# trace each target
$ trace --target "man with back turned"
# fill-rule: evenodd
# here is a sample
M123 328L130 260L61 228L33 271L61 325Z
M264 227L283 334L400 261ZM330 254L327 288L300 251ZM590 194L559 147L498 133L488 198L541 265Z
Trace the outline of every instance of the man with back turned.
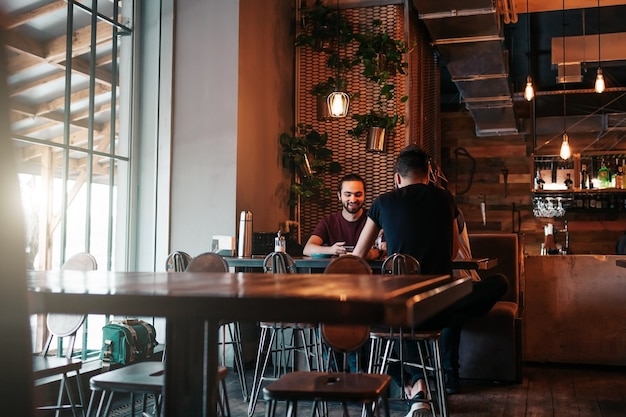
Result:
M368 212L368 218L354 250L355 255L364 257L381 230L384 229L388 254L400 253L413 256L420 262L422 274L452 274L452 261L459 251L459 230L457 220L459 213L452 195L446 190L430 182L431 162L429 156L416 145L410 145L401 151L397 159L394 176L396 188L377 197ZM425 323L420 328L442 328L441 347L447 394L458 393L460 389L458 373L458 354L462 325L465 318L486 313L507 290L507 281L498 279L475 286L470 294ZM404 390L408 398L425 399L425 387L423 374L412 366L402 370L406 375ZM430 414L427 404L418 401L412 404L407 417L416 417ZM406 344L408 358L414 355L415 343Z

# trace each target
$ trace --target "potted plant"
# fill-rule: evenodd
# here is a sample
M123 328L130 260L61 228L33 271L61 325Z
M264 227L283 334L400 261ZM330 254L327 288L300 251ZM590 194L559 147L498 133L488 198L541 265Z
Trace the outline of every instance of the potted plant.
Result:
M302 10L302 24L305 30L297 35L295 41L295 46L308 46L318 51L329 52L333 51L333 43L339 41L345 45L352 40L352 29L350 24L341 14L338 9L328 7L322 4L322 0L316 0L314 7Z
M398 123L403 123L405 120L396 113L390 115L378 110L372 110L368 113L364 114L353 114L352 118L358 122L353 129L348 130L348 134L358 139L367 134L367 150L385 152L385 140L388 134L392 133Z
M358 43L357 55L359 62L363 64L362 76L379 86L378 97L373 109L364 114L353 114L352 118L357 121L356 126L347 133L356 138L360 138L367 133L367 150L374 151L385 151L385 138L394 131L398 123L404 123L404 117L395 112L388 114L385 109L396 108L393 102L395 91L395 85L392 78L398 74L405 75L408 65L403 58L408 51L406 43L402 40L393 39L386 31L382 30L382 20L372 20L373 31L361 34L354 34L354 38ZM403 103L409 99L406 95L399 100Z
M390 78L397 74L401 74L405 75L408 65L403 58L408 51L407 43L402 40L393 39L388 33L381 29L382 21L378 19L372 21L374 31L363 34L353 34L354 38L358 43L357 55L364 67L362 74L369 80L382 85Z
M310 125L299 123L294 134L282 133L279 138L282 149L282 161L283 167L298 175L300 182L294 181L290 188L290 197L289 204L293 206L297 203L297 198L306 199L316 196L330 195L331 191L325 184L323 177L324 172L334 174L340 172L342 168L339 162L332 160L333 151L326 147L328 137L327 133L319 133Z

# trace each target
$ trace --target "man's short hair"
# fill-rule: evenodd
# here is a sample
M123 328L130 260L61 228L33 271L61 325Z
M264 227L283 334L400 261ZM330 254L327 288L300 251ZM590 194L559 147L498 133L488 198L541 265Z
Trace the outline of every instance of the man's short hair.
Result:
M339 180L338 187L338 192L340 192L341 194L343 183L346 182L357 181L362 183L363 184L364 192L366 187L365 182L361 176L357 174L353 173L346 175Z
M415 143L404 148L400 153L397 159L395 171L403 177L422 177L428 175L428 167L430 156Z

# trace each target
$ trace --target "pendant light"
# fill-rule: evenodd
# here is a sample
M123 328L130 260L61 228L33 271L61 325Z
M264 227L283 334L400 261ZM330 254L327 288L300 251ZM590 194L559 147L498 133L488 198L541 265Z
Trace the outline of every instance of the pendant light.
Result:
M598 65L597 74L595 82L595 89L596 93L602 93L605 88L605 84L603 75L601 67L601 57L600 50L601 46L600 25L600 0L598 0L597 5L598 27Z
M335 91L329 94L327 98L327 104L330 117L338 118L347 116L349 105L349 97L347 93L340 91L340 82L341 84L340 75L341 60L340 51L340 32L339 27L340 23L339 0L337 0L336 17L336 34L337 56L337 70L335 87Z
M531 51L530 32L530 19L529 4L528 0L526 2L527 26L527 34L528 56L528 71L526 85L524 93L524 96L527 101L533 100L535 94L531 76L530 77L531 67L531 60L530 55Z
M563 0L563 42L563 46L562 50L563 56L563 128L564 132L562 138L562 142L560 150L560 157L565 160L565 159L569 159L571 155L571 151L569 142L569 138L566 131L566 118L567 120L566 111L566 79L567 81L565 62L566 61L565 54L565 0Z

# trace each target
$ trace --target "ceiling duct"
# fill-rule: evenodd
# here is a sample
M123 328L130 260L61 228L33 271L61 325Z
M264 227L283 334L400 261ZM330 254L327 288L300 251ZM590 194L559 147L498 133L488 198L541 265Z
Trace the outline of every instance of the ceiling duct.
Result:
M520 133L517 126L508 74L508 60L504 49L500 15L493 0L412 0L420 18L426 26L432 39L432 43L439 53L442 62L446 65L466 107L474 118L476 136L494 136Z

